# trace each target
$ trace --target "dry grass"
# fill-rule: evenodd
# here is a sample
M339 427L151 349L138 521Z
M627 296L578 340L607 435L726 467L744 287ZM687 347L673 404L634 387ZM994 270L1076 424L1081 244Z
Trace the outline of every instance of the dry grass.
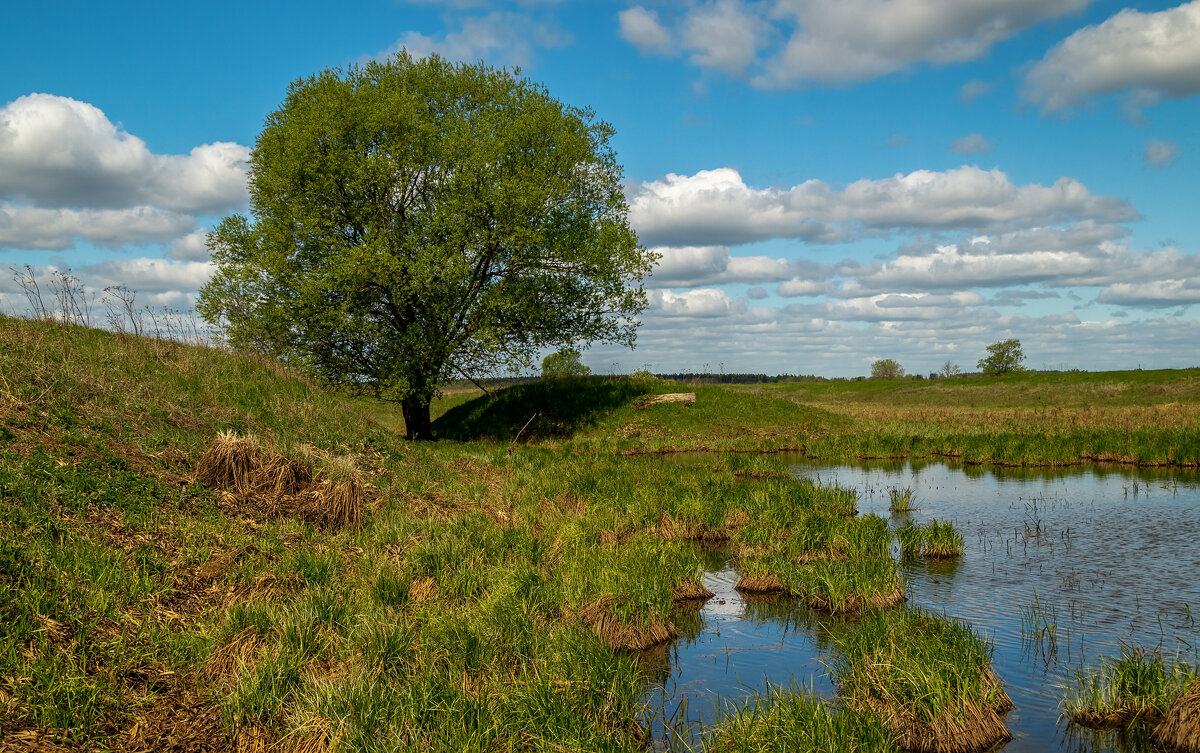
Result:
M361 523L365 501L374 495L375 487L363 481L353 457L328 457L320 471L313 473L315 451L307 447L299 448L289 459L251 435L240 436L233 432L220 432L197 461L196 477L222 493L224 500L238 507L270 517L291 516L330 529L356 527Z
M672 600L675 602L684 602L709 599L715 594L696 579L691 581L683 581L675 586L672 593Z
M774 574L768 573L764 574L743 574L736 586L737 591L753 594L779 594L785 592L785 588L781 580Z
M1200 679L1193 679L1184 691L1170 705L1162 721L1153 731L1153 739L1167 749L1189 753L1200 753Z
M614 649L641 651L671 641L680 634L673 624L663 622L653 615L648 616L638 624L624 622L617 616L614 608L615 600L612 595L603 595L587 604L579 613L579 618L599 636L604 642Z

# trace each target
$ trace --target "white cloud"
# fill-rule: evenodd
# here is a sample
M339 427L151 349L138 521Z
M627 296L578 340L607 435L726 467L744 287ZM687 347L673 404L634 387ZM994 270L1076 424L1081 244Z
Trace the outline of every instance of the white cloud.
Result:
M154 155L142 140L118 128L95 105L49 94L29 94L10 102L0 112L0 197L44 207L65 207L99 209L123 209L149 205L182 212L219 213L246 205L246 171L250 149L234 143L220 142L195 147L188 155Z
M1126 221L1139 216L1124 200L1091 194L1083 184L1065 176L1050 186L1035 184L1016 186L1002 171L966 167L940 172L922 170L878 180L861 179L838 191L815 179L787 188L754 188L746 185L737 171L729 167L701 171L692 176L669 174L662 179L644 183L630 192L630 218L643 239L650 243L679 246L716 244L733 245L775 238L788 238L820 243L840 242L863 234L950 228L1004 228L1093 219L1108 222Z
M845 84L872 79L909 68L921 62L940 64L979 59L996 43L1042 21L1084 8L1091 0L860 0L840 0L834 4L817 0L777 0L773 15L790 26L790 35L781 53L767 62L765 72L754 81L760 86L776 88L807 84Z
M703 5L691 9L683 23L682 35L685 46L692 50L691 62L703 68L715 68L733 74L739 74L755 59L765 28L765 21L747 10L740 0L717 0L717 2Z
M1146 142L1144 152L1144 159L1147 165L1153 168L1164 168L1174 165L1178 160L1181 150L1178 144L1170 141L1150 139Z
M116 247L132 244L168 242L191 231L196 225L191 216L147 206L124 209L53 209L12 204L0 202L0 247L31 249L62 250L73 248L77 237L101 246Z
M1166 279L1137 283L1119 282L1106 287L1098 297L1099 302L1109 304L1142 307L1168 307L1200 303L1200 285L1194 276L1187 279Z
M1128 105L1135 114L1139 108L1165 98L1178 98L1200 93L1200 0L1159 12L1145 13L1126 8L1099 25L1084 27L1050 50L1026 75L1024 98L1041 106L1045 114L1077 108L1093 97L1124 91L1130 94Z
M797 277L780 283L776 291L779 296L786 297L815 297L830 293L830 286L826 281L807 279Z
M992 143L986 139L979 133L975 133L958 139L951 143L950 150L956 153L965 155L986 153L990 153L993 148Z
M175 261L208 262L211 257L211 253L207 246L208 230L196 230L183 237L178 238L171 243L166 252L166 257Z
M387 59L403 48L415 57L424 57L434 53L446 58L472 63L482 60L492 64L501 64L527 67L534 61L535 49L563 47L572 41L571 35L554 25L537 22L526 15L500 11L494 11L485 15L462 17L460 29L436 37L410 30L391 47L376 57Z
M126 285L140 294L191 294L205 284L213 273L214 265L209 262L183 261L174 261L166 259L141 257L130 259L113 259L82 267L78 271L79 277L97 289L112 285Z
M670 32L659 23L657 12L640 6L633 6L618 13L619 33L622 38L635 46L643 54L670 54L672 47Z
M1123 234L1124 229L1082 224L1071 228L1045 228L1008 234L993 238L940 246L928 254L902 254L889 261L868 265L845 264L838 272L852 279L842 285L840 293L847 296L890 291L964 289L1037 284L1061 287L1097 287L1122 283L1148 283L1185 274L1200 279L1200 257L1181 253L1177 248L1140 252L1112 239Z
M700 288L679 293L675 293L668 289L647 291L651 311L670 317L705 318L721 316L729 313L734 307L733 302L723 290L712 288Z

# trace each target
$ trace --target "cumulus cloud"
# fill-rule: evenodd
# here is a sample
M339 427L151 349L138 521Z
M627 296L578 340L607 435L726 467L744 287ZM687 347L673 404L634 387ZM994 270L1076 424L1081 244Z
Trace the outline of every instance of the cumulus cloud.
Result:
M801 278L797 277L780 283L776 291L779 296L786 297L814 297L830 293L830 286L826 281Z
M126 209L84 209L46 208L0 203L0 247L52 250L64 250L73 248L77 239L83 239L99 246L116 247L132 244L158 243L171 241L195 228L195 221L191 216L148 206L133 207Z
M1145 164L1153 168L1164 168L1174 165L1178 160L1181 150L1178 144L1170 141L1150 139L1146 142L1144 153Z
M969 3L958 0L841 0L835 4L807 0L779 0L775 13L792 28L782 52L766 63L764 74L757 79L758 85L775 88L807 83L845 84L872 79L906 69L918 63L943 64L977 59L987 53L993 45L1036 23L1084 8L1091 0L978 0Z
M1114 283L1102 290L1098 297L1098 302L1117 305L1143 307L1170 307L1200 303L1200 285L1193 276L1187 279L1166 279L1135 283L1123 282Z
M670 32L660 24L657 12L640 6L633 6L618 13L619 31L621 38L634 45L643 54L667 54L671 52L672 45Z
M956 153L964 155L988 153L992 151L993 147L992 143L986 139L979 133L975 133L958 139L951 143L950 150Z
M728 248L723 246L664 247L652 249L660 256L649 283L660 286L675 285L695 286L728 283L751 283L774 282L786 279L794 273L794 265L785 259L762 256L731 256Z
M734 302L724 291L716 288L699 288L678 293L673 292L669 289L654 290L648 291L648 301L653 312L669 317L706 318L721 316L729 313L734 307Z
M49 94L29 94L12 101L0 111L0 198L44 207L102 209L125 209L148 205L181 212L219 213L246 205L246 172L250 149L237 143L219 142L196 147L187 155L162 155L151 153L143 140L115 126L102 111L89 103Z
M166 250L166 258L176 261L197 262L206 262L210 260L211 253L207 246L208 230L196 230L182 237L175 239Z
M867 265L845 264L839 271L852 279L841 286L842 295L859 295L875 291L964 289L1039 284L1061 287L1096 287L1125 283L1147 283L1182 275L1200 277L1200 257L1182 253L1176 248L1139 252L1113 239L1127 232L1123 229L1083 224L1079 227L1038 229L938 246L931 254L901 254L890 261Z
M473 63L482 59L489 62L528 67L533 62L536 48L554 48L566 46L572 41L571 35L555 25L536 21L524 14L501 11L493 11L481 16L465 16L460 19L461 24L458 30L435 36L409 31L392 46L375 57L387 59L403 48L415 57L424 57L434 53L446 58Z
M861 179L839 191L822 181L812 180L790 187L754 188L746 185L736 169L722 168L701 171L691 176L672 174L632 189L629 216L642 238L651 243L675 246L720 244L727 246L775 238L798 239L815 243L838 243L867 233L960 228L986 229L1048 224L1092 219L1104 222L1127 221L1139 217L1133 207L1121 199L1094 195L1081 183L1065 176L1050 186L1035 184L1016 186L1002 171L966 167L940 172L922 170L878 180Z
M739 0L718 0L717 2L698 6L690 10L682 25L683 44L692 51L691 62L703 68L714 68L733 74L741 73L755 58L767 25L764 21L745 7Z
M1123 10L1100 24L1081 29L1053 48L1027 72L1023 98L1042 107L1044 114L1076 109L1092 98L1118 92L1128 92L1130 113L1135 115L1140 108L1163 99L1178 98L1200 93L1200 0L1159 12L1145 13L1130 9Z

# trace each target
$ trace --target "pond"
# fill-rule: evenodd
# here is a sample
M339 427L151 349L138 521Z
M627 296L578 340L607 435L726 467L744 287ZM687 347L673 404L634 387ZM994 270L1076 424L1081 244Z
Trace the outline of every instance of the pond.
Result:
M904 562L901 567L909 603L964 620L994 645L993 664L1016 704L1005 720L1015 738L1001 748L1006 753L1030 751L1151 751L1154 747L1139 733L1093 732L1060 720L1060 701L1070 671L1119 654L1123 645L1162 651L1165 656L1195 663L1200 657L1200 630L1193 610L1200 611L1200 475L1194 471L1082 468L1058 470L987 468L936 463L870 463L836 466L807 465L797 459L792 467L797 475L858 490L858 514L876 513L898 526L935 519L952 521L967 541L963 558L946 562ZM830 699L836 693L823 664L833 653L822 634L838 628L838 620L799 607L794 600L758 601L741 596L733 587L739 580L728 555L707 549L705 583L716 595L697 611L677 619L683 638L647 658L656 682L644 700L657 711L653 731L661 744L696 740L703 724L712 722L719 705L740 700L769 684L801 686ZM905 515L888 514L890 488L913 488L917 509Z

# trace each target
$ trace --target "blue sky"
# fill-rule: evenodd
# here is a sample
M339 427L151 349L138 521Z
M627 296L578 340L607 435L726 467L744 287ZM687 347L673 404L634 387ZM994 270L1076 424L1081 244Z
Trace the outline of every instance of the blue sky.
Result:
M0 310L20 313L26 304L7 267L29 264L41 275L69 268L94 291L126 283L145 305L187 309L211 271L203 235L224 214L245 210L244 164L266 115L281 102L288 82L327 67L349 65L398 50L518 67L567 103L591 106L618 129L614 145L625 168L632 220L644 243L662 253L635 352L596 344L584 356L595 371L703 370L865 375L876 358L895 358L910 372L927 373L950 361L969 371L994 340L1019 337L1032 367L1102 369L1200 366L1200 225L1195 208L1200 189L1200 0L1184 4L1095 0L706 0L694 2L390 1L354 3L64 3L10 7L0 40Z

